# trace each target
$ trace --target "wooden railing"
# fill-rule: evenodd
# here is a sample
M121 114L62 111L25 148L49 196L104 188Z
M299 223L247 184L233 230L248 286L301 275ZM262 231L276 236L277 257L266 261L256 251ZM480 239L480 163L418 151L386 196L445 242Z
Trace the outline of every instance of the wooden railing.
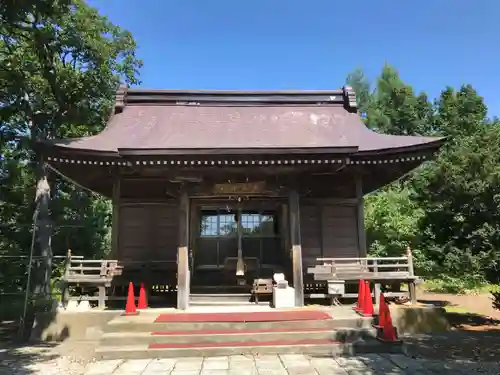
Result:
M387 296L397 297L409 295L412 302L416 302L415 289L415 284L419 281L419 277L414 274L413 258L412 253L409 247L405 256L397 257L375 257L353 258L318 258L316 266L307 268L307 273L313 276L313 280L330 283L342 282L349 283L357 282L360 280L367 280L373 282L374 286L374 293L377 299L380 292L381 285L408 284L408 293L400 292L388 292ZM342 297L357 297L357 293L346 293Z
M308 268L308 272L314 275L315 280L327 280L331 279L354 280L364 279L377 280L397 280L401 278L405 280L415 278L412 252L408 247L406 256L396 257L375 257L353 258L318 258L317 262L321 264Z
M177 262L169 260L154 260L136 261L99 259L95 260L72 257L70 250L66 260L65 272L61 280L63 291L63 303L73 300L98 301L98 306L104 308L107 300L122 300L126 298L123 292L116 296L115 289L125 290L129 282L133 282L136 287L140 283L144 283L148 288L157 289L163 292L170 292L175 290L177 279ZM71 291L76 288L81 288L78 294L73 296ZM88 290L97 288L97 295Z

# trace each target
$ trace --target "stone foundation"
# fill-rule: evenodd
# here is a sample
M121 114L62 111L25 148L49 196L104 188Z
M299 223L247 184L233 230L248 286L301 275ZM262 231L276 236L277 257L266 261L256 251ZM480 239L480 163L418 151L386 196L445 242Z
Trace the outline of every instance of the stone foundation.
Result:
M59 342L67 340L99 340L103 333L104 327L114 318L120 315L120 311L113 310L109 311L101 311L91 310L89 311L66 311L39 313L36 317L31 334L31 340L38 341L52 341ZM437 333L449 331L451 327L446 317L444 309L424 306L391 306L391 314L393 323L400 334L416 334ZM326 309L335 318L345 317L345 311L351 310L344 307ZM163 309L158 309L159 314Z
M446 317L445 309L425 306L393 306L390 307L393 324L397 329L400 334L421 334L440 333L450 331L451 327Z
M59 342L67 340L99 340L107 323L112 319L121 313L118 311L84 311L72 312L61 311L59 312L52 312L38 313L35 319L30 339L34 341L46 341Z

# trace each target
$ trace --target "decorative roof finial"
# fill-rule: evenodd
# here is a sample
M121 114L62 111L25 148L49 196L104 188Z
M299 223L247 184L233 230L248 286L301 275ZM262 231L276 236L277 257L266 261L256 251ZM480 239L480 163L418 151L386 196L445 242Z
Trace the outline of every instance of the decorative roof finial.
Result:
M346 85L343 87L344 103L344 107L350 112L356 112L357 110L356 94L351 86Z
M126 105L126 100L128 88L128 86L124 84L120 84L120 85L116 93L115 100L115 105L114 114L116 114L121 113L124 109Z

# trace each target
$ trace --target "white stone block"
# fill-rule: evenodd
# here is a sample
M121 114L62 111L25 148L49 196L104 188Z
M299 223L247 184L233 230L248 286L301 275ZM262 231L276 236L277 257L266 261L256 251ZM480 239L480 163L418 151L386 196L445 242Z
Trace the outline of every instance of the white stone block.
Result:
M273 306L276 308L291 308L295 307L295 292L293 287L283 288L279 288L273 287Z

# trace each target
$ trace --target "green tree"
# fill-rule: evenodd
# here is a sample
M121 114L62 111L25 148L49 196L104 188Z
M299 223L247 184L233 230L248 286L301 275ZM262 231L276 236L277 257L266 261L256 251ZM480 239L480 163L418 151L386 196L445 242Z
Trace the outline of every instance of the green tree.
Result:
M420 231L422 235L422 246L426 249L428 257L433 260L436 272L442 272L455 278L468 279L470 283L499 282L500 238L500 187L500 124L491 124L487 126L478 126L472 135L462 136L440 154L437 160L423 169L414 181L414 185L419 203L427 212L420 222Z
M418 272L424 276L444 278L453 283L457 289L473 286L479 283L499 281L499 240L498 216L500 197L499 183L500 169L499 165L500 127L497 119L488 120L486 105L471 85L464 85L458 89L446 88L432 104L424 93L416 95L411 87L401 80L397 71L389 65L385 65L369 98L365 98L370 86L361 72L355 72L348 77L348 81L354 88L362 91L362 102L367 114L366 122L369 127L381 133L404 135L436 135L447 136L448 140L435 161L427 162L404 179L367 196L365 207L368 246L371 254L383 256L400 254L407 245L413 245Z
M372 98L372 93L370 83L366 76L361 68L356 68L353 72L349 73L346 80L346 84L352 87L356 94L356 99L360 114L365 118L368 114L368 112Z
M436 161L429 163L420 170L413 182L415 197L425 213L420 222L421 244L433 269L431 274L445 275L456 288L469 287L486 282L495 282L498 278L498 249L499 243L497 237L497 191L499 132L498 124L487 119L487 108L482 99L470 85L464 85L458 90L446 87L435 102L435 114L432 125L435 132L448 137L448 141L441 151Z
M432 117L432 106L428 101L425 93L416 95L412 87L404 83L400 77L399 72L392 66L385 64L380 75L377 79L376 87L372 95L367 113L367 125L371 128L377 131L385 134L404 135L420 135L428 133L430 124Z
M368 248L370 255L383 257L386 256L394 257L401 256L409 245L413 250L413 254L415 258L415 266L419 272L426 272L429 268L426 257L421 248L417 247L419 236L419 221L424 217L425 213L422 207L418 205L413 196L414 194L410 185L404 182L396 182L388 188L367 196L365 200L365 225L367 237Z
M436 115L433 122L433 130L442 135L450 137L451 141L459 141L460 137L472 135L479 129L483 127L487 121L487 107L482 98L471 85L464 85L457 91L449 87L442 91L439 98L435 101Z
M35 139L39 137L49 138L76 137L90 135L102 130L111 112L115 92L120 81L132 85L138 83L138 72L142 64L135 54L135 42L130 33L113 24L82 0L19 1L7 0L0 4L0 126L1 131L0 152L0 220L2 227L0 234L0 252L11 254L27 253L29 249L35 185ZM107 217L109 213L108 203L101 198L79 189L51 174L53 191L52 218L55 224L53 248L55 254L64 254L68 245L83 255L90 256L104 252L108 241Z
M397 70L386 63L377 79L375 89L370 92L370 84L363 73L359 69L348 75L347 81L354 89L356 93L360 92L359 105L366 113L365 121L368 127L380 133L402 135L414 135L422 133L427 133L432 119L433 109L424 93L415 96L413 89L402 81ZM380 190L368 195L365 200L365 221L369 253L375 256L401 256L409 245L413 247L417 242L419 220L423 214L422 208L417 205L413 198L414 194L412 186L405 181L398 181ZM415 252L417 268L423 269L427 267L424 254L416 247Z

